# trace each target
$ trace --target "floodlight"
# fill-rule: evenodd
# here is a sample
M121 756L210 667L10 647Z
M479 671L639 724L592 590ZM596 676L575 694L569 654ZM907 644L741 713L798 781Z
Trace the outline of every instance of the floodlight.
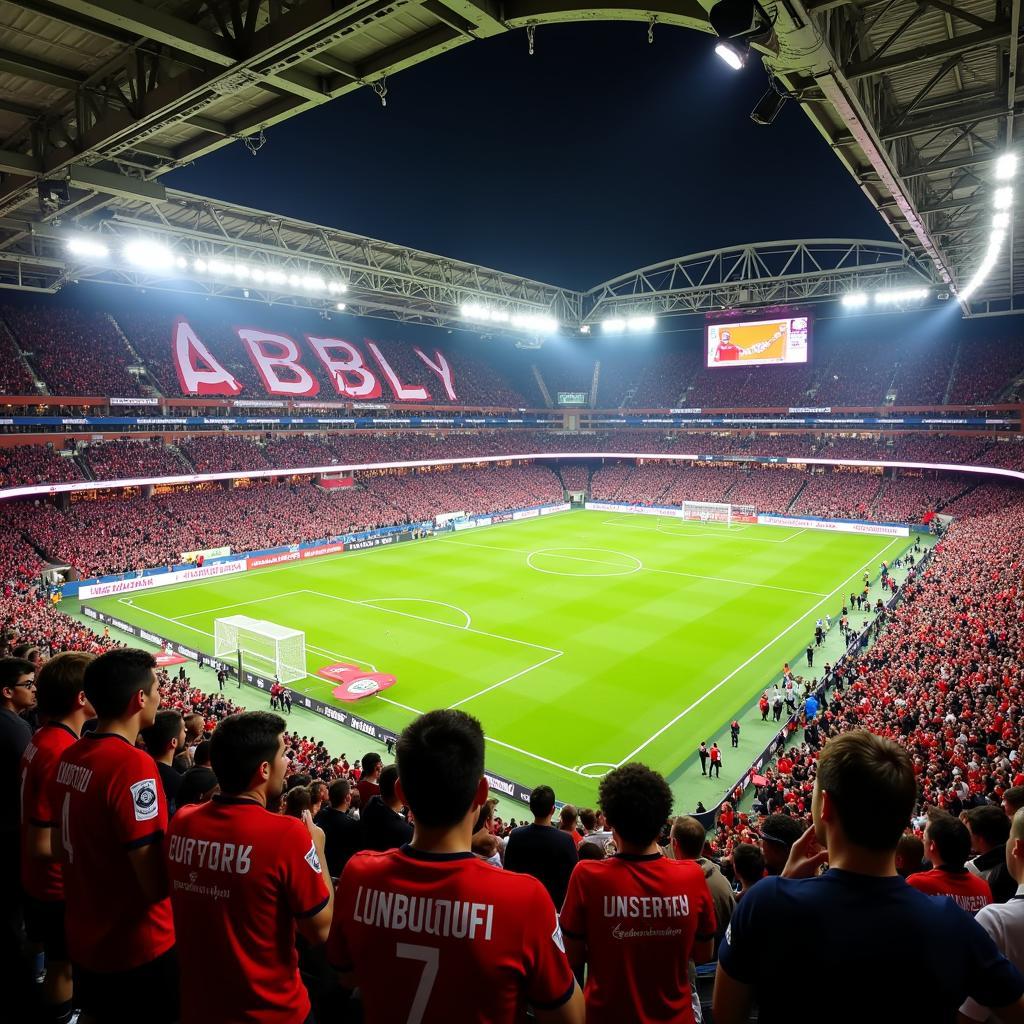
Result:
M717 36L725 38L747 37L758 34L765 29L765 20L758 4L753 0L720 0L710 8L708 19Z
M868 294L861 292L855 292L853 293L848 293L843 296L841 301L843 306L850 308L857 308L865 306L868 301Z
M193 270L199 273L206 273L208 268L206 261L201 259L196 259L193 263Z
M346 308L346 303L342 302L338 302L335 308L339 311L344 311Z
M893 289L876 292L874 298L876 304L897 304L925 300L930 294L928 288L916 288Z
M255 266L251 271L251 276L253 281L260 283L264 281L266 277L266 275L263 269Z
M91 238L80 237L68 240L67 249L73 255L93 259L106 259L109 255L109 248L101 242Z
M626 328L626 323L625 319L619 318L610 318L601 322L602 331L606 333L622 333Z
M124 246L123 254L126 261L139 267L151 270L167 270L174 264L174 256L171 250L163 244L150 239L140 238L129 242Z
M744 67L746 59L746 50L735 44L727 41L719 41L715 48L715 52L728 66L734 70L740 70Z
M656 324L656 320L654 316L646 315L648 316L634 316L627 319L626 326L629 331L636 332L641 332L653 330Z
M997 160L995 167L995 178L998 180L1007 180L1013 178L1016 172L1017 166L1017 158L1016 154L1012 152L1002 154Z
M995 213L992 220L992 227L995 229L1004 230L1009 227L1010 218L1008 212L1004 211Z
M1013 187L1005 186L996 190L993 196L993 205L996 210L1004 210L1009 208L1013 202Z
M771 125L778 116L788 97L779 94L774 88L769 88L759 101L750 114L751 120L756 124L763 126Z
M591 331L591 328L589 324L584 324L580 326L580 333L585 335L589 335Z

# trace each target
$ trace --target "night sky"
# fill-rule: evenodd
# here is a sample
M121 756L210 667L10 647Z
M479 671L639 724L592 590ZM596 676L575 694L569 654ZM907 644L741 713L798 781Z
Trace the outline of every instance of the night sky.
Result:
M665 26L656 27L654 45L647 45L645 23L622 22L538 27L533 58L522 31L465 46L390 78L387 108L366 88L269 130L265 148L254 158L237 142L162 180L171 186L331 225L570 287L583 288L624 272L672 257L744 242L811 237L892 238L800 108L788 103L772 127L756 126L748 114L768 85L758 60L735 74L714 55L711 36Z

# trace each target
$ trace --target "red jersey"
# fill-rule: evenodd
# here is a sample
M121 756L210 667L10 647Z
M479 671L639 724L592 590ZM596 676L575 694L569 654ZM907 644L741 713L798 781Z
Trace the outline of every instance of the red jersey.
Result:
M65 899L60 865L55 861L42 861L32 856L28 845L29 825L41 828L51 828L59 824L59 818L51 803L51 789L58 763L64 751L78 740L76 733L62 722L43 725L33 736L21 759L21 826L22 848L21 878L23 887L30 896L41 901L60 901Z
M966 868L958 871L941 867L929 871L912 874L906 880L909 885L928 895L949 896L963 909L973 915L983 907L993 902L993 897L989 883L984 879L969 872Z
M719 342L715 352L714 359L717 362L738 361L743 350L729 341Z
M360 778L356 785L360 798L360 808L365 809L373 795L379 795L380 791L379 784L369 779Z
M361 992L367 1024L384 1024L407 1019L427 1024L509 1024L523 1019L526 1002L540 1009L554 1009L568 1001L574 992L574 979L566 957L557 918L548 893L536 878L491 866L470 853L432 854L406 846L393 851L357 853L347 864L338 885L334 918L327 949L329 962L342 971L353 970Z
M611 1024L673 1021L682 1024L693 1021L688 965L695 942L714 938L717 926L712 900L702 869L696 862L670 860L658 853L642 856L620 855L600 861L581 861L573 871L560 918L565 935L587 943L588 976L585 991L588 1024Z
M59 813L61 825L61 856L66 902L65 926L71 962L96 972L123 971L145 964L168 951L175 944L170 899L149 903L142 893L129 858L130 851L162 839L168 823L167 807L155 762L150 755L115 734L88 733L63 752L52 787L51 804Z
M231 1020L257 1024L299 1024L307 1019L311 1008L308 994L299 977L295 919L317 915L330 899L310 832L300 820L271 813L254 800L217 794L209 803L185 807L172 818L166 846L181 973L181 1024L215 1023Z

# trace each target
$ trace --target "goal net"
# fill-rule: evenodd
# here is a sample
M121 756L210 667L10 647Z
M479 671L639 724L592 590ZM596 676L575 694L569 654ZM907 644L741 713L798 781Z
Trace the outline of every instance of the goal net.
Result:
M735 505L727 503L721 503L690 501L684 501L682 506L683 520L722 523L730 525L736 522L757 523L757 515L755 507L750 505Z
M301 631L241 615L215 619L215 658L232 658L241 650L245 666L254 672L267 678L277 677L284 685L303 679L306 675L305 634Z

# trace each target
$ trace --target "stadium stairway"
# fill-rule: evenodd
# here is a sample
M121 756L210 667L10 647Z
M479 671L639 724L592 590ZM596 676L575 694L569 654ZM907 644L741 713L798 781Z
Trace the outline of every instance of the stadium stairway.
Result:
M140 381L149 395L157 397L164 397L155 378L138 352L134 347L116 319L112 314L106 312L105 317L133 359L133 366L137 366L141 372L138 374Z
M794 508L797 501L807 485L808 479L806 477L801 483L801 485L784 511L788 512Z
M544 380L538 365L536 364L531 364L531 370L535 381L542 397L547 408L552 408L553 404L550 393Z
M31 362L18 343L16 335L4 318L0 313L0 332L8 342L20 363L31 377L36 392L42 395L50 394L49 388L36 372Z

